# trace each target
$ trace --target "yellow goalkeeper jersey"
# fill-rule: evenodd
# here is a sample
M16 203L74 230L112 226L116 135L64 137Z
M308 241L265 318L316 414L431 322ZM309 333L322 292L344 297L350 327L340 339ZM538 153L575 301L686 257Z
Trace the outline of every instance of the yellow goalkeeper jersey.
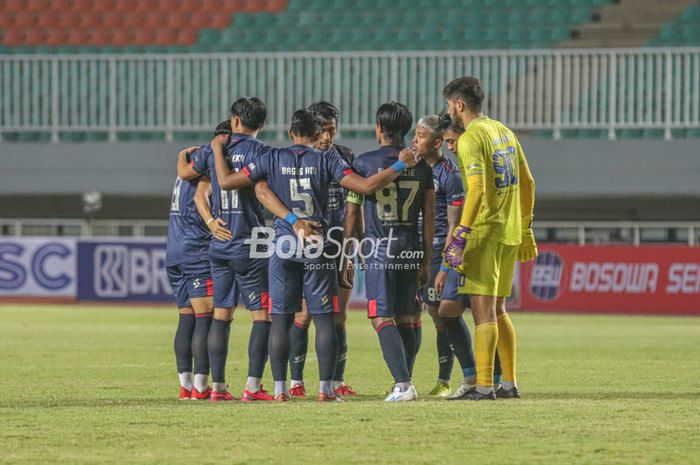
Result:
M521 243L521 214L519 180L520 164L526 164L525 155L514 133L499 121L493 120L485 116L481 116L470 123L458 141L458 162L465 188L468 176L483 176L485 194L472 228L471 238L483 238L510 245L517 245Z

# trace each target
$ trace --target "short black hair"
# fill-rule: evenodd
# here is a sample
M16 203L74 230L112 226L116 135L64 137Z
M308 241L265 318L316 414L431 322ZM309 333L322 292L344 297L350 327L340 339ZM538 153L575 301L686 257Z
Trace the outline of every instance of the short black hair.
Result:
M475 113L480 113L485 96L484 92L479 79L471 76L463 76L452 81L445 86L443 90L443 97L447 99L460 99L464 101L469 110Z
M320 100L309 105L308 110L317 113L324 122L329 120L334 119L337 125L339 118L339 110L334 105L327 101L324 100Z
M413 125L413 117L409 109L404 104L397 102L390 102L381 105L376 112L376 124L381 128L385 138L393 145L404 146L404 138Z
M232 135L231 120L226 120L221 122L216 126L214 133L215 136L224 135Z
M315 113L306 108L302 108L293 113L290 129L296 136L303 137L311 137L318 136L322 130L322 122L318 114Z
M257 130L263 127L265 123L267 115L266 107L263 101L256 97L245 97L237 100L231 105L231 115L239 118L244 126L253 130Z

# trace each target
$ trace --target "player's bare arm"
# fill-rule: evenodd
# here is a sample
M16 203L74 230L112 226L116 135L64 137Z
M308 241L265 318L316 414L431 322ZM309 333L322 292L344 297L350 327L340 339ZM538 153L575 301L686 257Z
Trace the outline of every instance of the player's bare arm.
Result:
M354 280L354 269L352 261L349 257L353 252L350 248L352 247L351 243L347 239L354 236L357 229L361 221L362 210L360 205L352 201L348 200L346 206L343 229L343 259L341 262L342 271L341 278L341 286L352 289Z
M194 146L186 148L179 152L178 156L177 169L177 174L180 179L185 180L190 180L195 178L200 175L187 161L187 157L197 150L199 147Z
M284 206L284 205L274 193L265 179L255 184L255 190L256 196L263 206L274 215L280 218L285 218L292 212ZM292 226L297 235L307 238L320 235L322 225L314 221L298 218Z
M194 202L197 210L209 229L213 236L219 240L224 241L228 241L232 239L232 233L224 226L228 225L220 218L216 218L212 216L210 203L211 191L211 181L203 175L198 182L197 189L194 196Z
M366 195L372 194L387 185L398 177L399 173L405 168L412 168L421 159L411 149L407 148L401 151L399 155L399 161L389 169L384 170L367 178L360 176L353 172L344 177L340 182L341 186L356 193Z
M224 149L228 141L228 136L216 136L211 143L212 148L215 158L215 164L217 180L222 190L231 190L238 189L249 186L253 184L244 171L233 172L228 165L224 157Z
M432 247L435 230L435 189L426 189L424 193L422 209L423 227L422 233L423 243L423 256L419 278L418 286L421 288L428 284L430 272L430 259L432 251Z

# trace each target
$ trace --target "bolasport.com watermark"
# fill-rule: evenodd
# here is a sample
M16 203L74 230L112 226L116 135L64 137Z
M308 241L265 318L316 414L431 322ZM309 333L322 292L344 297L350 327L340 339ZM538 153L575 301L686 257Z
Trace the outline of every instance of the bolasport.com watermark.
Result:
M391 228L387 237L377 239L368 237L361 239L350 237L339 241L334 237L334 233L342 233L343 229L339 227L330 228L324 237L320 235L316 235L305 237L286 235L276 237L274 229L269 227L256 227L252 229L251 237L244 242L250 247L250 258L257 259L265 259L274 256L284 259L311 260L307 265L308 269L323 270L335 270L335 261L342 253L359 269L406 270L419 269L424 255L423 250L395 250L399 239L394 236L394 232Z

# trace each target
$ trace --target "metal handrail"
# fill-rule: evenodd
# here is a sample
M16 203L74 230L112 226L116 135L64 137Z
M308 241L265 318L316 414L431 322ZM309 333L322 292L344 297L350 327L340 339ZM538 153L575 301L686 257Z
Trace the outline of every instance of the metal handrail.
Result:
M176 132L209 131L227 114L231 101L240 96L257 95L268 103L268 128L282 135L294 110L321 98L332 100L340 109L343 127L345 131L374 129L374 111L382 103L394 99L406 103L416 116L438 112L445 107L441 89L453 77L468 74L480 77L487 93L484 111L517 130L547 130L557 139L567 130L603 130L613 140L621 130L662 130L666 139L672 138L674 129L700 129L700 47L647 48L506 50L471 51L250 53L144 54L64 54L0 55L0 137L3 132L46 132L57 142L63 132L106 133L111 141L124 132L162 133L169 140Z

